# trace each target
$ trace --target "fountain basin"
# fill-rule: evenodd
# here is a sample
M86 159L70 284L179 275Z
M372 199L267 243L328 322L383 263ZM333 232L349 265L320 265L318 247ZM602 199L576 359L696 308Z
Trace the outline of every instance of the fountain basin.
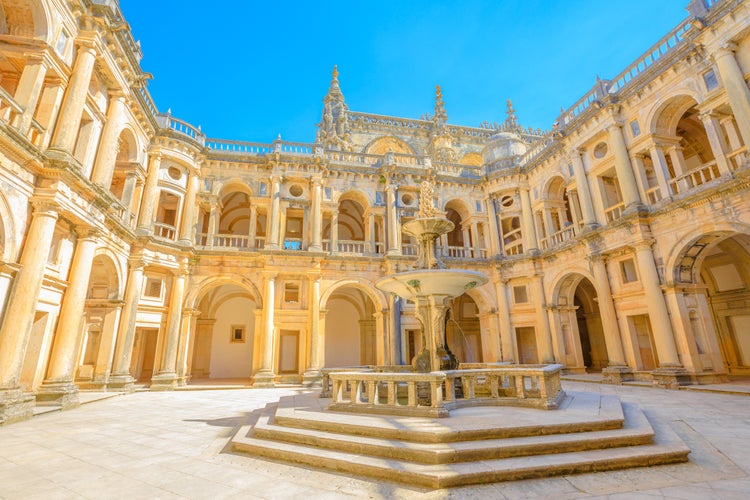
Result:
M459 269L425 269L405 272L379 280L375 285L378 289L395 294L406 299L412 299L416 297L436 296L449 297L457 297L469 289L486 284L489 280L484 274L474 271Z

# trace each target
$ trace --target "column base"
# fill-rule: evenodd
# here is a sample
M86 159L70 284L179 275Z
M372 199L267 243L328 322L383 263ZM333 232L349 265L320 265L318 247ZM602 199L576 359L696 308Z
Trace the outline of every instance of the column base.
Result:
M37 391L36 396L37 404L48 405L58 405L63 409L77 408L80 404L78 387L71 381L63 381L61 382L44 382Z
M607 367L602 370L603 379L603 383L620 385L624 382L633 380L633 373L630 367L623 365L616 365Z
M275 387L275 374L270 371L265 372L260 372L255 375L253 382L253 387L264 388L270 388Z
M668 389L679 389L679 385L686 385L692 382L690 375L682 366L662 366L651 372L653 379L653 384L656 386Z
M167 372L165 373L161 373L152 377L151 382L150 391L168 391L173 390L178 387L179 379L175 372Z
M302 383L304 387L318 388L322 387L322 373L318 370L308 370L303 374Z
M35 399L34 395L25 393L19 388L13 389L0 389L0 426L24 420L27 420L33 417L33 411L35 404Z
M112 390L130 392L134 392L134 385L135 381L131 375L127 374L118 374L110 376L110 377L107 383L107 389Z
M322 246L320 245L310 245L308 248L308 252L323 252Z
M645 205L640 202L636 202L638 203L633 203L625 207L622 213L624 217L625 216L633 214L646 215L648 211Z
M388 256L400 256L402 255L400 251L397 249L388 249L385 255Z

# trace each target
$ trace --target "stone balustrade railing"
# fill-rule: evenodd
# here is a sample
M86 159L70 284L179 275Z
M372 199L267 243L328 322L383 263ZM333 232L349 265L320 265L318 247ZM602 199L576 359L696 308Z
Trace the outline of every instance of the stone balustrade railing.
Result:
M23 107L19 105L7 91L0 87L0 120L6 123L13 128L20 132L22 117L24 111ZM45 130L35 119L31 119L28 130L24 134L27 139L35 146L40 146L44 135Z
M543 409L556 409L564 397L560 382L561 365L506 365L492 364L482 368L477 368L425 373L376 371L372 366L356 371L341 369L325 373L322 396L327 395L329 381L331 402L328 409L336 411L439 417L448 416L451 409L467 406L525 406Z

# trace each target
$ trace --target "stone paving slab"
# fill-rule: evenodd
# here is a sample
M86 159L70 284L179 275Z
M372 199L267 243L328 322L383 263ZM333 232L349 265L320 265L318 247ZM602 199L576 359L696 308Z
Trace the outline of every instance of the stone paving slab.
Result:
M559 498L691 498L750 499L750 400L745 396L567 382L562 384L565 391L582 391L619 396L623 401L639 404L654 427L669 426L692 450L689 463L617 471L603 472L429 491L382 481L367 480L230 453L227 445L240 426L252 423L266 404L277 402L280 396L300 393L292 388L162 393L136 393L88 404L72 410L42 415L28 421L0 428L0 498L12 500L31 498L306 498L482 499Z

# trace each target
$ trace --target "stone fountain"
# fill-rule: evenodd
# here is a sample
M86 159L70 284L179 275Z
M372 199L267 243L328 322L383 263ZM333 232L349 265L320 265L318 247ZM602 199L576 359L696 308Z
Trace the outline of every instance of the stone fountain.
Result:
M415 371L424 373L445 370L457 370L459 363L447 345L445 326L449 300L462 294L467 290L485 284L488 280L484 274L474 271L458 269L448 269L438 256L436 242L439 237L453 230L454 224L443 216L439 216L434 207L432 181L426 180L421 183L419 217L404 224L402 231L416 238L419 251L418 259L415 265L416 270L397 274L380 280L376 284L377 288L414 302L416 306L416 315L422 325L422 351L411 361Z

